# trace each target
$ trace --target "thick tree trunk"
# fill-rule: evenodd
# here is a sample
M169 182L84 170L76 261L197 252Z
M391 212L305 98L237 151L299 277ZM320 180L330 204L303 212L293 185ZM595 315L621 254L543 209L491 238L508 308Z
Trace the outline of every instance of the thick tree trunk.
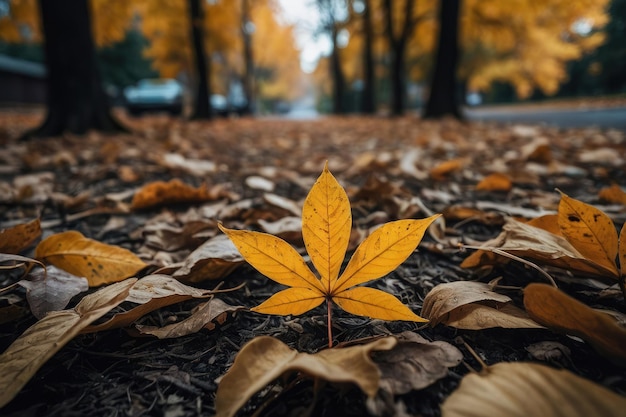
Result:
M424 118L438 118L446 116L452 116L458 119L462 118L459 101L456 76L459 52L458 39L460 6L461 0L440 0L439 22L440 27L434 72L428 100L424 114Z
M39 0L40 11L44 37L44 50L47 72L47 116L42 125L34 130L26 133L23 138L57 136L65 132L83 134L90 130L97 130L107 132L118 132L126 130L111 116L109 102L105 93L96 59L94 43L92 38L90 14L87 0L64 0L62 7L56 0Z
M201 0L188 0L188 6L190 15L193 49L196 67L197 85L194 110L191 119L210 119L212 116L210 101L210 68L207 62L205 53L204 36L202 27L204 19L204 11Z
M338 32L336 24L334 24L331 33L332 40L331 63L331 75L333 83L333 90L332 94L333 102L333 112L336 114L344 114L345 112L344 100L345 92L345 80L341 66L339 50L337 44L337 40Z
M241 29L243 41L243 48L245 68L245 72L243 82L243 88L246 100L246 105L244 110L244 114L251 114L254 112L255 92L255 81L254 58L252 44L252 31L250 25L250 0L242 0L242 16Z
M375 93L375 78L373 52L373 28L371 12L371 0L364 0L365 8L363 12L363 26L364 38L363 61L364 80L362 100L362 112L366 114L373 114L376 112Z
M397 45L391 52L391 66L390 70L391 84L391 114L394 116L399 116L403 114L405 109L405 95L406 85L404 75L404 46Z

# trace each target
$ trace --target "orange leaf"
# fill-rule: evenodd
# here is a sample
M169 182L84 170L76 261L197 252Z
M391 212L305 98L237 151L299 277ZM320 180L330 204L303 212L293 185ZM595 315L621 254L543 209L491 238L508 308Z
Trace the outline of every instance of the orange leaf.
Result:
M625 223L621 230L619 238L619 250L620 272L622 277L626 279L626 225Z
M266 314L273 314L284 315L288 314L299 315L304 313L318 306L323 302L325 298L323 293L316 289L304 288L289 288L275 294L267 300L258 306L250 310Z
M384 320L401 320L419 322L427 322L428 320L419 316L414 313L398 299L392 295L380 290L366 287L356 287L341 292L333 296L333 300L343 309L348 312L357 315Z
M430 172L431 177L436 180L442 180L454 172L459 171L463 167L465 162L463 158L455 159L443 162L431 169Z
M604 213L598 209L561 193L561 199L558 210L558 223L561 231L569 243L585 257L618 276L618 271L615 261L618 251L618 236L613 221Z
M156 206L169 204L188 203L208 201L214 199L214 195L209 191L205 185L195 188L183 183L180 180L174 179L168 182L157 181L146 185L139 190L134 196L131 205L132 210L140 210L150 208Z
M509 176L501 173L494 173L482 179L476 186L476 190L485 191L500 191L507 192L511 190L513 184Z
M610 187L604 188L599 191L599 198L604 201L612 203L626 205L626 194L618 184L614 184Z
M35 253L36 258L46 261L74 275L87 278L90 286L98 286L120 281L134 275L146 266L143 261L127 249L102 243L85 237L77 231L68 231L50 236L41 242L37 247Z
M563 236L559 227L557 214L548 214L542 216L531 219L526 224L545 230L555 235L559 236Z
M0 253L11 254L17 254L30 246L37 239L41 236L41 230L40 221L38 218L24 224L20 224L10 228L0 230Z

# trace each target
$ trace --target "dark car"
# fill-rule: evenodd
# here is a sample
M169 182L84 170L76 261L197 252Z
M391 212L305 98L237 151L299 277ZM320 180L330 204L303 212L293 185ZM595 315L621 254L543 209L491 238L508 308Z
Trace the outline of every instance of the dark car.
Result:
M181 114L183 109L183 87L179 82L173 79L143 79L138 82L136 86L127 87L124 91L124 96L126 107L129 113L134 115L138 115L145 112L156 112L165 111L176 116Z

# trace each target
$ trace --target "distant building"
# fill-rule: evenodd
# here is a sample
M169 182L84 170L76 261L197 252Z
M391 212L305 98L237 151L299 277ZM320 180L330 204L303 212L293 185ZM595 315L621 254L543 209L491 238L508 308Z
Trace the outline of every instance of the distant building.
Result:
M5 55L0 55L0 106L13 106L21 104L41 104L45 102L46 96L46 67L42 64L15 58Z

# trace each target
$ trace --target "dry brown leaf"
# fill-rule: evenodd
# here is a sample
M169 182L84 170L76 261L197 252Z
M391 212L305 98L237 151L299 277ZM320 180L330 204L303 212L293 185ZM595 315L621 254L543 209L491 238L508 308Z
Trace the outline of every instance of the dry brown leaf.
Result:
M585 257L579 252L564 238L544 230L509 218L506 222L500 235L493 239L484 243L480 246L485 249L494 248L535 262L565 269L575 273L589 275L613 284L615 280L615 275L604 267ZM462 263L462 267L470 267L469 261Z
M218 235L208 240L189 255L184 261L182 266L172 276L185 282L196 283L206 280L219 279L223 278L228 275L238 266L245 261L235 246L227 236L223 235Z
M103 288L98 291L83 298L74 309L52 312L25 331L18 339L14 341L0 357L0 408L12 400L15 396L45 362L81 331L85 327L102 316L122 302L127 296L130 289L137 280L133 278Z
M454 346L444 341L429 341L416 333L407 331L398 335L398 344L390 350L374 353L374 359L381 372L380 388L394 395L402 395L411 391L425 388L448 374L448 368L460 365L464 355Z
M140 334L145 335L150 335L155 336L160 339L174 338L196 333L211 323L217 318L225 313L229 313L244 309L242 306L232 306L217 298L213 298L197 307L191 316L179 322L170 324L160 328L155 326L137 325L136 327Z
M496 327L511 328L542 328L538 324L529 318L524 311L512 305L511 299L507 296L493 292L488 284L468 281L459 281L437 285L425 297L421 314L430 320L431 327L441 323L455 328L471 330L477 330Z
M447 178L451 174L462 169L465 164L465 159L461 158L450 160L441 163L430 170L430 176L435 180L443 180Z
M511 178L507 175L500 173L493 173L482 179L476 186L476 190L481 191L486 191L507 192L511 190L513 185Z
M277 339L267 336L260 336L247 343L239 352L233 365L223 377L218 387L215 401L216 417L231 417L257 392L282 375L289 372L301 372L313 377L336 383L353 383L360 387L368 396L373 397L379 388L380 372L370 357L371 352L391 349L396 343L396 339L391 337L376 340L367 344L338 349L326 349L314 354L301 353L292 349Z
M157 181L146 185L136 192L131 203L132 210L142 210L157 206L170 204L193 203L213 200L217 198L216 193L209 190L205 184L197 188L187 185L177 179L173 179L168 182Z
M41 227L39 217L27 223L17 225L10 228L0 230L0 253L11 254L17 254L28 248L30 246L41 236Z
M626 193L618 184L614 184L609 187L604 188L599 191L598 195L601 200L611 203L626 205Z
M616 363L626 367L626 330L617 324L615 319L604 313L595 310L555 288L544 284L529 284L524 291L524 305L529 315L537 322L555 331L573 335L583 338L598 351Z
M45 269L38 269L30 273L27 280L22 280L17 283L27 289L26 295L31 311L36 318L40 319L44 317L48 312L61 310L65 308L73 296L74 296L89 289L88 281L84 278L75 276L53 266L50 266Z
M37 264L44 268L46 268L44 264L38 260L23 256L19 255L0 253L0 264L10 262L12 262L16 268L24 265L25 264Z
M37 246L35 254L37 258L48 262L74 275L87 278L91 287L120 281L134 275L146 266L144 262L129 250L116 246L109 245L87 238L77 231L68 231L53 235L45 239Z
M124 301L138 304L139 305L124 312L117 314L105 322L99 324L88 326L81 333L91 333L116 328L127 327L141 317L157 309L194 298L206 298L211 296L215 291L200 289L188 286L167 275L154 274L142 278L136 282L134 286L130 289L128 296Z
M613 222L605 213L598 209L561 193L561 198L558 211L558 222L561 232L572 246L586 258L593 261L612 273L615 278L619 275L615 261L618 253L618 236Z
M626 223L622 227L619 237L619 246L620 250L619 254L620 268L620 272L622 280L626 279Z
M518 363L500 363L489 367L479 373L471 373L463 378L458 388L441 405L442 417L489 417L496 416L519 417L537 416L546 417L613 417L623 415L626 408L626 398L590 381L584 379L566 370L557 370L540 364L516 362Z

